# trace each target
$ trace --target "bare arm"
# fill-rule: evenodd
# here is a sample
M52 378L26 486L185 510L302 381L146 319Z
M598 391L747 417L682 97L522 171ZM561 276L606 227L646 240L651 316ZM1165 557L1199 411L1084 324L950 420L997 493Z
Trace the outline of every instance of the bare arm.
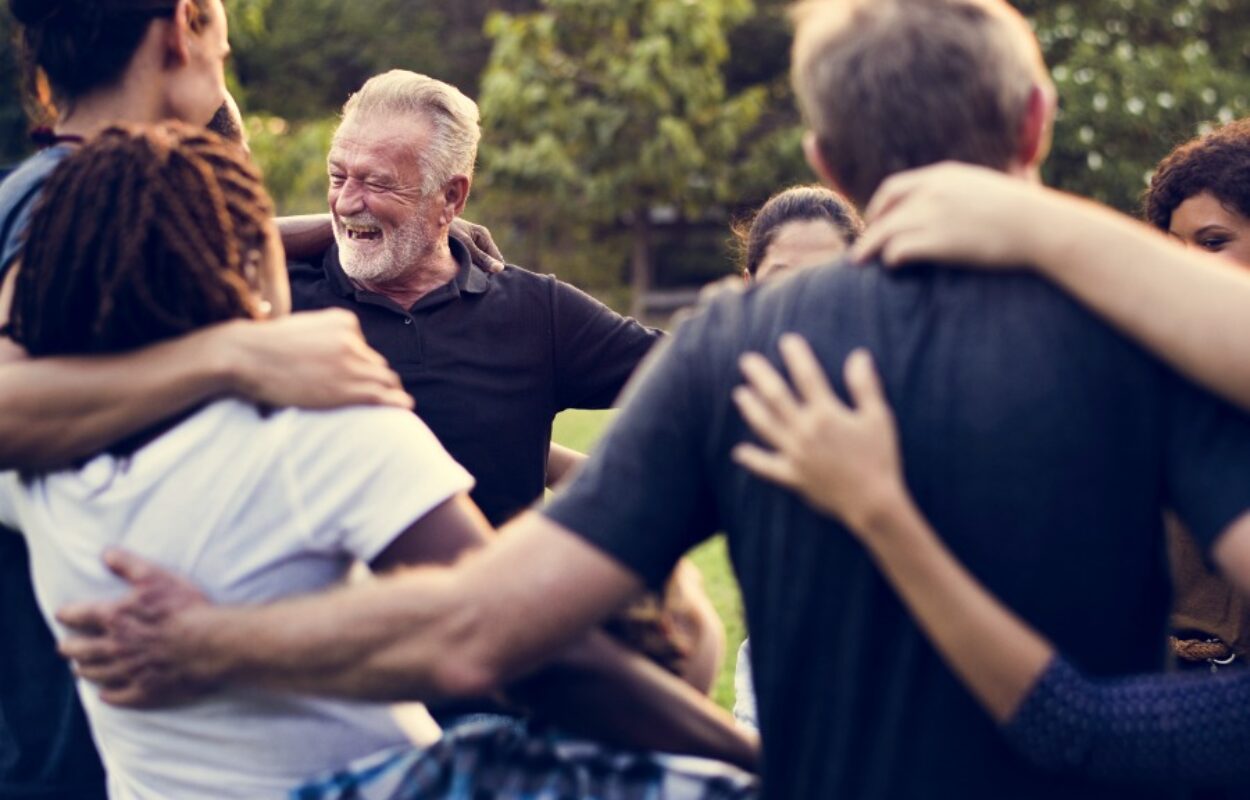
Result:
M411 401L383 359L365 344L354 315L336 309L263 322L236 320L131 353L108 357L31 359L7 338L0 345L0 405L0 468L48 469L58 467L94 453L161 420L214 397L234 393L274 406L329 407L365 403L411 407Z
M1243 346L1250 338L1250 275L1209 254L1188 250L1157 231L1098 204L1050 190L982 168L945 164L895 176L885 183L868 209L869 229L854 251L860 260L878 255L888 265L920 260L987 266L1032 266L1188 377L1244 408L1250 408L1250 351Z
M587 456L577 451L552 442L549 450L547 463L546 482L547 488L553 488L571 475L586 460Z
M285 253L288 260L306 260L318 257L334 244L333 228L328 214L280 217L275 220Z
M639 589L636 579L589 546L536 515L526 515L495 544L464 556L452 570L410 569L376 582L264 607L214 607L204 604L193 587L130 556L111 554L112 566L135 585L135 594L126 600L63 613L62 618L81 629L111 632L111 640L67 640L63 649L78 660L79 674L101 683L105 701L144 705L152 687L170 683L172 675L191 694L224 682L379 700L451 698L486 694L499 684L525 678L508 690L572 729L636 747L673 749L753 766L755 742L735 729L730 718L689 686L598 634L581 635L597 620ZM458 546L474 548L491 537L482 517L465 497L441 505L403 534L374 564L393 566L404 560L449 560ZM552 667L529 674L555 656ZM422 542L425 533L439 540Z
M799 492L810 504L841 520L865 546L919 624L951 667L999 723L1009 720L1054 656L1053 647L989 593L952 555L916 508L904 486L893 420L866 352L858 351L847 360L846 379L854 400L854 409L844 405L831 389L817 361L802 338L786 336L781 350L800 395L796 397L779 374L760 356L747 356L742 365L750 385L736 389L734 398L749 425L774 451L744 444L735 449L734 458L756 474Z

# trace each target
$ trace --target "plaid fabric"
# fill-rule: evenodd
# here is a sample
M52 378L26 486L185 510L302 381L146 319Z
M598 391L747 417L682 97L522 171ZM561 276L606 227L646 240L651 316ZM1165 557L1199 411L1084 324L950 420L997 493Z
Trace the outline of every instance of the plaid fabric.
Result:
M755 777L733 767L702 759L615 750L596 743L569 739L525 721L492 721L464 724L447 731L438 743L426 750L391 751L358 761L348 768L292 792L291 800L570 800L581 797L593 800L752 800L758 795Z

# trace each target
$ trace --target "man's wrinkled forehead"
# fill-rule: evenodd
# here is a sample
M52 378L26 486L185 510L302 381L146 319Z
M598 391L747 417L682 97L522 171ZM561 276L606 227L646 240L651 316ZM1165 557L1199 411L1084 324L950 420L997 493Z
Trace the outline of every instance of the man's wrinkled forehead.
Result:
M389 162L400 168L418 163L418 152L425 142L427 133L424 121L411 115L400 117L364 118L353 115L343 121L333 135L328 156L329 161L364 158Z

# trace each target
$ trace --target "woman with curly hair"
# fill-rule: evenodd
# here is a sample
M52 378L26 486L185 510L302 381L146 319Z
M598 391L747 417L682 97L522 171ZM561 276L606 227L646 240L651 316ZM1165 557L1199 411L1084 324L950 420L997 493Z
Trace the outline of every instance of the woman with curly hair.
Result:
M1180 145L1160 162L1142 202L1146 221L1191 247L1214 253L1243 268L1250 269L1250 120L1239 120ZM1207 564L1201 549L1173 518L1168 520L1168 545L1174 593L1171 646L1181 665L1217 668L1250 657L1250 609L1241 594Z

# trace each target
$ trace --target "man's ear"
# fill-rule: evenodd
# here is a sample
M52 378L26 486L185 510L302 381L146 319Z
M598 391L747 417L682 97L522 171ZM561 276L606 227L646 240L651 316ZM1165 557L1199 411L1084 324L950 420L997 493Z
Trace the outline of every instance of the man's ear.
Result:
M848 196L834 172L830 167L818 137L814 131L808 130L803 134L802 145L805 159L822 183L844 196Z
M443 219L441 220L443 224L448 224L462 213L469 195L471 182L467 176L461 175L455 175L449 180L444 189L445 210Z
M168 66L177 67L189 62L192 37L201 25L201 12L193 0L177 0L173 14L166 26L165 40L166 62Z
M1054 91L1040 85L1034 85L1030 91L1019 133L1019 144L1015 155L1018 163L1026 168L1032 169L1038 167L1045 159L1049 152L1051 140L1051 133L1056 107L1056 96Z

